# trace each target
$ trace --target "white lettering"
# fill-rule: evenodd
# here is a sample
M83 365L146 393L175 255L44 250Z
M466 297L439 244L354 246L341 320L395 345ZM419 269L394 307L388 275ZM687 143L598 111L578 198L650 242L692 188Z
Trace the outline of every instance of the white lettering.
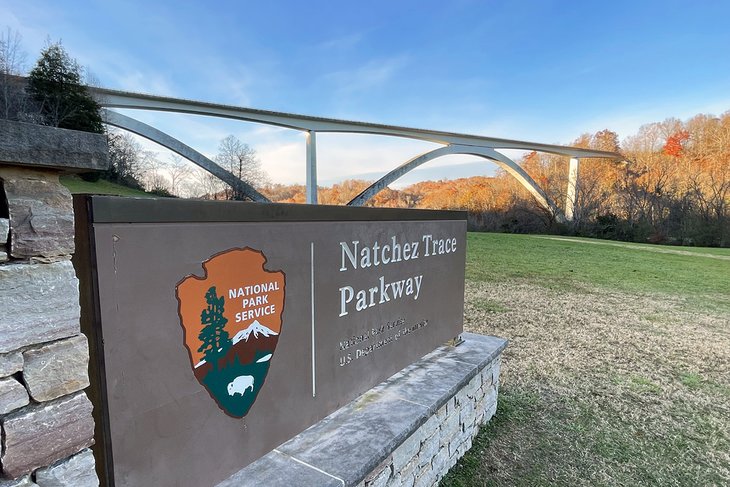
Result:
M276 305L272 304L264 307L255 308L236 313L235 316L235 321L240 322L273 314L275 313L275 306Z
M388 289L391 285L390 283L386 284L384 278L384 276L381 276L379 280L380 280L380 295L381 295L380 299L379 304L390 301L390 298L388 294Z
M421 285L423 277L423 275L420 275L415 277L416 289L416 293L414 299L415 300L417 300L420 294Z
M401 260L401 246L397 241L396 237L394 235L392 238L392 246L391 261L394 262L400 262Z
M363 268L367 268L371 266L370 252L370 248L368 247L364 247L361 251L360 267Z
M359 241L352 241L354 248L354 253L350 249L346 242L340 242L341 247L342 251L341 264L341 268L339 269L341 272L347 270L345 258L347 258L354 269L357 269L357 261L355 256L356 252L357 254Z
M346 286L339 289L340 293L340 298L341 308L339 316L341 317L348 314L346 307L347 303L351 302L354 296L354 289L350 286Z
M383 246L382 251L381 260L383 263L385 265L391 262L391 253L389 256L388 252L390 252L390 246L386 244L386 245ZM387 259L386 261L386 257L387 255Z
M423 235L422 239L424 243L425 253L424 251L424 256L428 257L430 255L429 250L429 245L432 239L432 235L428 234L430 235Z
M367 308L367 303L366 294L365 290L361 290L356 293L357 300L356 307L356 311L361 311Z
M405 280L400 280L402 281L398 281L391 283L392 293L394 299L398 299L398 298L402 297L403 293L404 285Z

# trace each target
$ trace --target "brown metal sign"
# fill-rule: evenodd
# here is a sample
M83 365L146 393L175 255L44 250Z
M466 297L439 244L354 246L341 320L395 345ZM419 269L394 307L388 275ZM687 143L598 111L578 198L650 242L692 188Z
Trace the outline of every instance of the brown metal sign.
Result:
M105 468L105 481L115 485L214 485L461 332L462 328L466 221L462 212L156 200L93 197L76 199L79 224L77 266L82 279L84 328L91 336L95 379L92 394L98 414L97 462Z

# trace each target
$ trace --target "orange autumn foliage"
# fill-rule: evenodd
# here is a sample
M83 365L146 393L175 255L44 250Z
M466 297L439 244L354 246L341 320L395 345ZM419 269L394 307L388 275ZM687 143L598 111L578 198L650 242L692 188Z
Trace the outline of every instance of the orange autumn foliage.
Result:
M581 135L569 145L616 152L624 155L626 161L618 162L606 159L581 159L579 167L579 182L575 205L575 220L569 224L569 231L576 234L642 241L671 242L701 245L730 245L730 111L718 116L698 115L684 122L674 119L642 126L637 133L620 143L617 134L609 130ZM472 215L500 215L484 227L493 230L515 229L526 216L542 221L543 231L549 231L556 223L555 218L539 206L527 190L506 172L498 169L494 177L477 176L452 180L424 181L400 189L386 188L368 202L368 206L467 210ZM530 151L518 162L560 208L565 209L568 180L568 157ZM372 183L364 180L346 180L329 187L319 187L319 203L343 206ZM306 201L303 185L268 185L261 191L274 201L300 203Z

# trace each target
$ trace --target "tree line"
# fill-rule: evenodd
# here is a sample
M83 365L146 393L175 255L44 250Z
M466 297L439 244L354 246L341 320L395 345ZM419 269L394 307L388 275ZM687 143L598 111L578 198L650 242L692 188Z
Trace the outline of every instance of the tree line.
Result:
M134 136L121 130L109 129L107 135L109 143L110 171L100 176L113 182L161 196L221 200L243 200L244 196L236 189L204 170L176 154L169 154L166 159L151 151L145 150ZM233 135L229 135L220 141L217 154L212 158L217 164L233 174L237 178L257 188L268 185L268 178L254 149Z
M629 241L702 246L730 246L730 111L718 116L699 114L685 121L671 119L642 126L637 133L620 142L616 133L608 130L582 135L569 144L578 147L618 152L624 155L625 161L619 163L604 159L581 159L579 166L579 177L573 221L563 222L537 202L527 190L505 171L499 170L494 177L479 176L450 180L420 182L401 189L386 188L369 202L369 206L468 210L470 229L519 233L555 233ZM566 205L569 157L531 152L517 161L563 211ZM371 181L347 180L329 187L318 188L319 202L325 204L345 204L370 185ZM272 201L304 203L304 185L270 185L261 189Z

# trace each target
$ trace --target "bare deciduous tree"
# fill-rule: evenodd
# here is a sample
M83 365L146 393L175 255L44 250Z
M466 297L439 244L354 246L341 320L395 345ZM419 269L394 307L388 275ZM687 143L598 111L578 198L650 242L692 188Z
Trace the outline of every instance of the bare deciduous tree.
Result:
M9 28L0 34L0 119L26 120L31 117L32 113L38 111L32 109L25 91L25 85L21 77L25 71L26 54L22 48L22 39L20 35Z
M228 186L221 180L212 174L204 170L198 168L193 171L192 179L195 183L196 188L195 193L198 198L211 200L220 199L226 199L225 191Z
M259 187L265 184L267 178L261 167L256 155L256 151L247 144L243 143L233 135L229 135L220 142L218 154L213 159L221 166L243 181L255 187ZM225 190L227 199L238 200L244 199L244 195L234 188L227 186Z
M192 174L192 169L190 164L185 161L182 157L176 154L170 154L168 162L163 166L169 176L170 186L170 192L177 196L190 196L186 194L183 194L185 189L185 184L189 179Z

